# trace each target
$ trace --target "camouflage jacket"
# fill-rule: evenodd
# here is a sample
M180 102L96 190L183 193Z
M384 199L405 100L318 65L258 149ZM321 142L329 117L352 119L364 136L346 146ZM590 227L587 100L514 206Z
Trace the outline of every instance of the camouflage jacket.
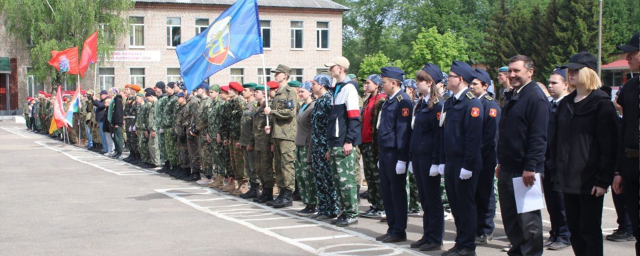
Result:
M264 113L264 109L265 105L264 104L258 104L258 107L254 113L253 122L252 120L253 134L252 138L248 144L259 150L270 150L271 140L271 135L265 133L264 128L267 122L267 117Z
M147 102L145 105L147 109L146 112L147 113L146 118L146 123L145 130L149 132L149 133L158 131L157 130L157 117L156 119L157 107L158 106L157 102Z
M167 102L163 111L162 120L161 118L162 127L167 128L173 127L174 121L175 112L177 111L178 103L177 104L178 97L174 95L168 97L168 102Z
M228 132L230 140L239 141L241 133L241 121L243 113L244 107L247 104L241 96L237 96L236 98L229 101L227 107L227 111L228 119L226 119L229 132Z
M208 129L208 112L214 100L210 97L206 96L202 98L200 103L198 107L196 123L195 124L195 129L198 133L199 134L206 135L206 133Z
M245 103L241 118L240 127L240 139L239 143L243 146L249 145L251 140L253 140L253 118L258 108L258 102L255 100L252 101L247 103Z
M271 134L273 139L280 139L294 141L296 136L297 122L296 123L297 103L297 97L293 89L288 86L285 86L278 89L275 96L272 100L273 104L270 104L271 110L271 127L272 125Z
M174 112L173 119L173 125L174 131L178 136L179 137L185 137L186 135L186 127L182 124L184 124L184 120L186 113L186 104L184 105L176 104L177 108Z

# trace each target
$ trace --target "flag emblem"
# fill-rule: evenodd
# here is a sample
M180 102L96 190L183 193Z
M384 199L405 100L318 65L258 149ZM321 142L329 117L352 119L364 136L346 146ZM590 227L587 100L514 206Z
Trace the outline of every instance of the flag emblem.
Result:
M402 116L404 117L408 117L409 115L409 108L403 108L402 111Z
M206 49L203 54L207 60L212 64L217 65L222 65L225 61L229 55L234 58L235 57L229 48L230 43L231 39L231 33L229 33L231 17L228 16L214 23L208 31L207 36L207 40Z
M475 118L476 117L478 117L480 113L479 108L475 107L474 106L471 110L471 116Z

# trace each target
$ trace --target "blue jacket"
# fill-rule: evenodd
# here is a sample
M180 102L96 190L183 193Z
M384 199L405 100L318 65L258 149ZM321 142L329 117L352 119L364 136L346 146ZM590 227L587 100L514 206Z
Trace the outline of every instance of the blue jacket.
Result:
M442 130L439 124L442 108L444 101L442 98L437 98L430 110L428 103L420 100L415 108L413 126L410 143L410 151L413 159L425 157L430 159L431 165L445 164L441 162L440 151L440 138Z
M481 151L483 116L484 108L478 99L467 89L461 94L460 99L456 99L455 96L448 98L444 105L444 131L441 143L443 150L441 152L445 154L446 161L462 161L464 169L474 172L479 172L482 166Z
M405 93L400 90L393 98L389 98L384 102L380 115L379 129L378 132L377 139L380 150L390 151L393 150L398 152L398 160L407 162L409 159L409 145L411 136L411 132L412 104L410 97Z
M521 173L525 170L542 173L544 170L545 154L547 145L547 130L549 122L550 110L550 106L547 98L535 81L531 81L508 101L507 105L503 110L499 126L498 157L498 161L501 165L501 171Z
M498 125L500 118L501 113L501 109L495 100L488 93L479 98L479 99L484 108L482 135L481 155L484 162L482 166L491 166L495 168L497 160L497 154L496 150L497 138Z

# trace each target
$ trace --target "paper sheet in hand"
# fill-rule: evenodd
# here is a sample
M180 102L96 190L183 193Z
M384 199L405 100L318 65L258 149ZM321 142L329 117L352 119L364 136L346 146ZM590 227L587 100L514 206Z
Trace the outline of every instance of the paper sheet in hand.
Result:
M522 177L513 178L513 182L514 192L518 214L525 213L545 208L542 189L541 184L542 180L539 173L535 174L536 181L533 186L527 187L524 185Z

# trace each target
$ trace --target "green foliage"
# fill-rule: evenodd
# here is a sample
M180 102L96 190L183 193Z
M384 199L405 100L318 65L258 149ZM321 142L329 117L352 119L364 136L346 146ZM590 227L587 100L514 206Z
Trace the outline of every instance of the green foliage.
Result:
M467 53L467 43L455 33L449 32L442 34L438 33L437 27L433 27L427 30L422 28L415 41L411 42L412 48L408 60L405 61L404 70L407 74L415 74L415 72L419 70L428 62L433 63L441 67L444 72L448 72L450 66L453 60L458 60L465 61L469 60Z
M365 78L372 74L379 74L382 67L390 66L394 66L392 61L384 54L381 52L377 52L379 53L364 56L357 74L357 77L361 78Z
M127 21L123 13L133 7L135 1L127 0L0 0L0 7L6 16L4 21L9 33L24 42L33 42L29 45L32 69L32 73L38 80L43 80L49 77L53 77L57 85L63 79L54 68L47 63L51 57L51 50L60 51L70 47L79 46L79 57L84 40L95 31L100 29L98 41L98 50L99 56L109 56L115 48L116 40L127 33ZM76 75L68 75L68 81L76 81ZM100 25L105 24L103 29Z

